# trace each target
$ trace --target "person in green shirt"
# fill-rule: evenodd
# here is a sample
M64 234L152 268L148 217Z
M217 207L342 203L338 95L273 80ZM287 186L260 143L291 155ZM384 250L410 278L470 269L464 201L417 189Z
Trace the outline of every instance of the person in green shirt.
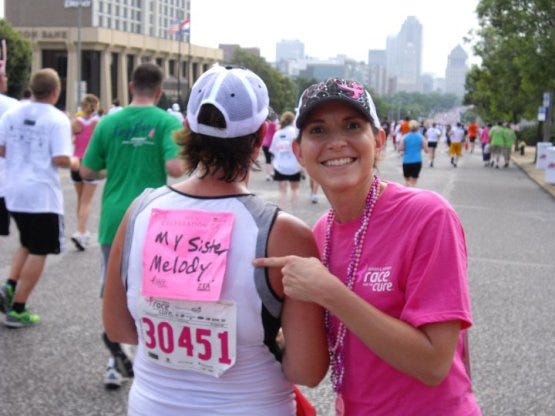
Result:
M504 127L505 131L505 145L503 151L504 160L505 162L503 168L507 168L509 165L512 147L516 139L516 134L514 130L510 126L507 122Z
M146 188L157 188L166 184L167 176L178 177L183 175L184 167L178 155L179 148L173 139L173 132L184 128L177 118L155 106L162 93L163 74L159 67L151 63L143 63L134 70L130 87L132 98L130 105L117 112L105 116L97 126L84 156L80 169L81 177L88 179L106 179L103 193L98 237L102 253L102 282L101 297L103 290L106 268L111 247L116 231L127 209L133 200ZM118 344L110 341L104 332L103 339L111 353L104 379L105 386L109 389L120 388L123 376L133 377L131 362Z
M499 169L500 158L503 153L504 155L505 144L507 140L506 137L506 132L503 126L501 121L498 121L496 125L490 129L489 135L490 139L491 146L492 162L495 162L495 167Z

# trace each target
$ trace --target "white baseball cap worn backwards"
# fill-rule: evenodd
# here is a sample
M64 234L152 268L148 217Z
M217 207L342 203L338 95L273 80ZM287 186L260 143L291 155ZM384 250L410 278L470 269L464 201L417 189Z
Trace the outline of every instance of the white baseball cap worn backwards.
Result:
M261 78L251 71L244 68L216 65L204 73L193 85L187 107L187 119L189 127L195 133L222 138L232 138L245 136L256 132L265 121L268 114L269 98L267 88ZM226 128L219 128L199 123L198 116L201 109L204 104L214 105L222 114L226 123Z

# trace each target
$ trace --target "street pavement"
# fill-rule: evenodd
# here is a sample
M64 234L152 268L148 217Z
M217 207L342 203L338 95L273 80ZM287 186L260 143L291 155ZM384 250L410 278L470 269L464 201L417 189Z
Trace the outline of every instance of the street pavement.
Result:
M469 280L474 320L470 333L470 342L474 391L485 416L555 416L555 327L552 322L555 312L555 237L555 198L530 161L530 147L526 156L506 169L484 168L479 154L465 153L457 169L451 167L445 148L440 148L434 169L424 166L418 186L436 191L449 200L460 216L466 232L469 257ZM100 251L96 243L84 252L76 251L68 238L75 229L75 195L68 174L65 170L62 174L66 212L66 251L57 256L49 256L44 274L30 299L30 307L41 315L42 323L35 327L12 331L0 325L0 416L63 415L125 415L129 382L120 391L106 391L101 383L107 356L100 337L102 330L100 317L99 278ZM320 203L310 204L308 182L304 180L298 208L291 211L311 225L329 206L320 191ZM302 389L317 408L319 415L333 416L333 397L327 377L316 389ZM386 180L403 182L400 157L389 147L380 164L379 175ZM0 276L7 276L11 257L17 246L17 231L12 223L12 236L0 239ZM263 173L256 171L251 176L251 190L264 198L277 202L277 184L266 182ZM97 229L102 183L95 197L90 223L91 230Z

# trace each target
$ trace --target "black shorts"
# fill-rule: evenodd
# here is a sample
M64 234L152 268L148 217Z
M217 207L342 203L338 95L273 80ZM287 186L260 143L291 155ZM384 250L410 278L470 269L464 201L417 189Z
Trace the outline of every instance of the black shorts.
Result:
M5 199L2 197L0 197L0 235L3 236L8 236L9 234L10 216L5 204Z
M301 178L301 174L300 172L295 174L289 175L285 175L274 169L274 181L279 181L300 182Z
M433 142L429 142L427 143L429 148L437 148L437 141Z
M63 245L63 239L64 231L63 216L52 213L36 213L10 212L19 230L21 246L27 249L30 254L38 255L57 254L61 252Z
M98 180L94 179L83 179L80 174L79 171L80 170L73 171L75 170L71 170L70 173L71 178L74 183L80 183L82 182L87 183L94 184L98 183Z
M272 158L272 154L269 150L269 147L267 146L262 146L262 148L265 158L265 163L267 164L271 164Z
M416 162L418 163L403 163L403 172L404 178L418 178L422 167L422 163L420 162Z

